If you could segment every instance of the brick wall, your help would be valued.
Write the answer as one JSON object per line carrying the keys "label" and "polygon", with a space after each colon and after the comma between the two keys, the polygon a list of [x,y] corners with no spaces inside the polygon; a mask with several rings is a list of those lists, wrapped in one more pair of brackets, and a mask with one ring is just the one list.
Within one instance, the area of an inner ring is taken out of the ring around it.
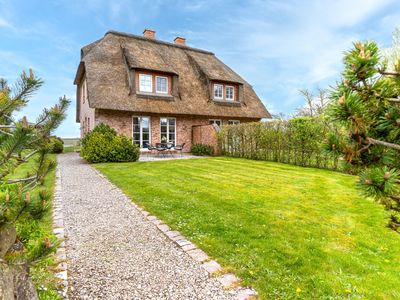
{"label": "brick wall", "polygon": [[80,85],[77,86],[77,96],[80,102],[80,109],[79,113],[80,113],[79,117],[80,125],[80,132],[81,138],[83,138],[86,132],[91,131],[95,126],[95,109],[89,107],[89,104],[87,95],[87,91],[83,92],[82,89],[82,85],[85,80],[85,78]]}
{"label": "brick wall", "polygon": [[96,110],[96,125],[103,123],[107,124],[116,130],[118,134],[122,134],[132,139],[132,112],[119,111],[103,110]]}
{"label": "brick wall", "polygon": [[[222,118],[212,118],[196,116],[173,116],[154,114],[148,114],[144,113],[140,114],[136,114],[131,112],[104,110],[96,110],[96,125],[100,123],[106,123],[115,129],[119,134],[123,134],[132,139],[132,117],[138,115],[150,117],[151,135],[151,144],[155,145],[157,143],[161,142],[160,129],[160,117],[172,117],[176,118],[176,144],[185,144],[183,152],[190,152],[192,144],[192,128],[196,128],[196,126],[203,125],[201,131],[201,139],[197,139],[195,143],[199,143],[197,140],[202,140],[206,144],[217,145],[215,134],[213,132],[214,126],[204,126],[209,124],[209,119],[220,119]],[[242,118],[241,122],[248,122],[253,120],[243,120]],[[222,119],[225,124],[229,119]]]}
{"label": "brick wall", "polygon": [[194,126],[193,129],[193,141],[192,139],[193,144],[206,144],[212,146],[214,150],[214,155],[219,155],[220,153],[218,145],[218,142],[217,129],[214,125],[208,124],[209,125],[204,125]]}

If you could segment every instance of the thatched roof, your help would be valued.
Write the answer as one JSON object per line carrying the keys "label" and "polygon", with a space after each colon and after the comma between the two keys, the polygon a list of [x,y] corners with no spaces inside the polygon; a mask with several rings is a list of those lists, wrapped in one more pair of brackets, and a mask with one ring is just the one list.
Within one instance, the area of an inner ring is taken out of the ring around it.
{"label": "thatched roof", "polygon": [[[253,118],[262,118],[271,117],[268,112],[250,85],[242,78],[217,58],[214,54],[210,52],[181,45],[164,42],[134,35],[110,31],[101,39],[82,48],[81,55],[81,60],[74,83],[79,84],[84,73],[87,79],[89,106],[93,108],[149,113],[197,115],[220,117]],[[132,73],[134,69],[151,70],[169,73],[177,79],[178,88],[174,96],[168,99],[161,97],[139,95],[132,91],[131,80]],[[219,103],[210,99],[210,83],[213,80],[237,83],[241,88],[242,94],[240,103],[233,104],[225,103]]]}

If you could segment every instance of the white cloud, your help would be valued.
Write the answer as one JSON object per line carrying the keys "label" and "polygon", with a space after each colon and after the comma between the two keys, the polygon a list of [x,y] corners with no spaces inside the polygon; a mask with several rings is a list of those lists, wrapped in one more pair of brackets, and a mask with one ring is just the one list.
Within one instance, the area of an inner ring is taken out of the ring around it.
{"label": "white cloud", "polygon": [[208,32],[202,32],[201,37],[206,36],[207,45],[211,45],[218,56],[222,57],[224,61],[230,65],[254,85],[261,97],[266,99],[267,105],[270,95],[278,93],[285,99],[273,99],[276,103],[274,109],[294,108],[300,104],[301,98],[298,92],[299,88],[313,88],[319,85],[333,83],[339,76],[342,65],[343,52],[351,46],[352,41],[365,38],[357,28],[373,18],[394,0],[358,0],[348,1],[344,0],[328,1],[284,1],[286,2],[256,0],[244,5],[232,14],[232,18],[222,20],[211,25]]}
{"label": "white cloud", "polygon": [[6,19],[2,17],[0,17],[0,28],[11,28],[9,29],[13,28],[13,25],[8,21]]}

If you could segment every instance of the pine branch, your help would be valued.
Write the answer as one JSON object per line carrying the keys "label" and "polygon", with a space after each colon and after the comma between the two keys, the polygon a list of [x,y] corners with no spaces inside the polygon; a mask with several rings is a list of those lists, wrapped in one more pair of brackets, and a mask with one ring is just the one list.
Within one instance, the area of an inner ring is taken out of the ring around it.
{"label": "pine branch", "polygon": [[367,142],[368,141],[372,144],[377,144],[385,146],[390,148],[395,149],[400,151],[400,145],[392,143],[386,142],[371,138],[367,138]]}
{"label": "pine branch", "polygon": [[24,182],[28,181],[33,180],[36,178],[36,175],[28,177],[27,178],[15,179],[10,179],[6,182],[11,184],[14,183]]}
{"label": "pine branch", "polygon": [[10,136],[13,136],[11,133],[4,131],[0,129],[0,133],[3,134]]}
{"label": "pine branch", "polygon": [[28,159],[39,151],[39,149],[32,151],[30,154],[26,155],[23,159],[23,161],[27,161]]}
{"label": "pine branch", "polygon": [[357,151],[358,153],[359,154],[360,154],[368,149],[368,148],[373,144],[369,143],[368,144]]}
{"label": "pine branch", "polygon": [[390,76],[400,76],[400,72],[390,71],[386,71],[382,69],[378,69],[378,71],[381,75]]}
{"label": "pine branch", "polygon": [[35,77],[31,69],[29,71],[29,76],[26,75],[25,72],[22,73],[19,79],[15,84],[13,90],[15,91],[13,96],[11,101],[22,100],[25,102],[27,98],[33,95],[43,84],[44,83],[42,79],[38,78]]}

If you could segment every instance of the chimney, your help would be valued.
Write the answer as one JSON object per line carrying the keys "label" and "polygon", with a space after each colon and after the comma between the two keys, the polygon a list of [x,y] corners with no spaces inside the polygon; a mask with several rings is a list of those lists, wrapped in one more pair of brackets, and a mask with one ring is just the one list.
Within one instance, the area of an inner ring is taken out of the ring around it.
{"label": "chimney", "polygon": [[186,45],[186,39],[182,37],[179,37],[179,36],[175,38],[174,41],[175,44],[184,45]]}
{"label": "chimney", "polygon": [[153,30],[149,29],[145,29],[143,32],[143,36],[150,39],[155,39],[155,34],[157,33]]}

